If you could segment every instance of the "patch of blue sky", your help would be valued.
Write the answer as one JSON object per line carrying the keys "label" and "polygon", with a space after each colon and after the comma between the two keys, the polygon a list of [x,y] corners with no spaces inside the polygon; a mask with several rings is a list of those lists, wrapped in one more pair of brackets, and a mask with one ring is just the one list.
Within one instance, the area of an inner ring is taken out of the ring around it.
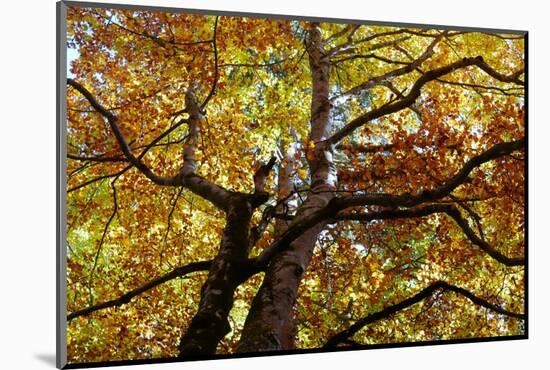
{"label": "patch of blue sky", "polygon": [[363,253],[367,253],[367,249],[366,246],[360,243],[355,243],[351,246],[358,252]]}
{"label": "patch of blue sky", "polygon": [[74,60],[78,59],[80,54],[79,53],[77,49],[69,48],[67,48],[67,77],[69,78],[73,78],[74,76],[71,72],[71,65]]}

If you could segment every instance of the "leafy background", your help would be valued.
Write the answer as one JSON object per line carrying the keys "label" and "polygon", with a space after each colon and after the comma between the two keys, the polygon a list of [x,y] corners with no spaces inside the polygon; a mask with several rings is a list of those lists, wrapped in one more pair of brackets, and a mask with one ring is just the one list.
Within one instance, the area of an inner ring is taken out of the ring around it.
{"label": "leafy background", "polygon": [[[523,268],[505,268],[472,246],[452,220],[441,215],[424,219],[375,222],[365,225],[341,223],[322,234],[311,267],[302,283],[297,314],[300,322],[298,344],[302,348],[319,348],[327,337],[359,318],[409,296],[430,281],[442,279],[481,293],[512,311],[523,311]],[[126,163],[94,163],[68,160],[68,204],[69,312],[118,296],[175,267],[214,257],[223,226],[222,214],[206,202],[184,190],[154,187],[134,168],[117,177],[111,175],[125,168]],[[309,177],[304,165],[308,147],[309,76],[300,38],[304,23],[220,17],[218,90],[208,108],[208,119],[198,151],[199,175],[236,191],[253,191],[252,175],[259,162],[265,161],[282,142],[294,141],[297,149],[295,183],[305,187]],[[522,93],[502,85],[503,92],[481,93],[448,84],[428,85],[416,108],[421,112],[407,111],[380,119],[350,139],[351,144],[395,144],[393,155],[380,151],[371,155],[344,152],[337,160],[341,163],[339,175],[343,189],[353,190],[376,186],[372,190],[398,194],[433,185],[457,172],[465,159],[496,143],[517,139],[524,135]],[[184,52],[160,45],[152,39],[127,32],[112,32],[112,12],[71,10],[68,46],[79,51],[71,67],[72,76],[91,87],[104,104],[117,110],[125,135],[137,145],[150,141],[174,122],[170,115],[183,107],[183,90],[190,80],[212,81],[211,49],[199,44]],[[69,358],[75,362],[175,356],[179,337],[195,311],[205,274],[198,273],[155,288],[121,308],[111,309],[72,321],[69,326]],[[444,293],[364,329],[354,337],[365,344],[521,334],[524,330],[522,322],[490,313],[451,293]],[[523,160],[507,156],[496,165],[489,162],[474,173],[470,182],[457,192],[480,217],[486,239],[506,256],[523,254]],[[440,45],[436,56],[424,64],[432,69],[461,55],[481,54],[490,65],[512,73],[523,61],[523,40],[475,33],[455,36],[449,45]],[[69,90],[68,149],[80,155],[118,155],[117,144],[106,125],[81,96]],[[213,17],[119,11],[114,22],[157,34],[165,31],[162,25],[172,22],[174,35],[183,44],[212,37]],[[231,317],[233,330],[220,345],[220,353],[234,351],[251,300],[261,279],[259,274],[239,289]],[[187,133],[184,126],[168,139],[175,143],[154,148],[143,160],[166,175],[179,170],[181,143]],[[360,59],[349,61],[334,82],[333,93],[343,92],[367,76],[387,73],[386,63],[362,63]],[[334,118],[342,124],[371,106],[380,106],[390,95],[384,87],[351,99]],[[431,42],[425,37],[413,37],[403,41],[403,47],[416,56]],[[450,83],[470,78],[483,82],[484,74],[469,70]],[[413,76],[403,76],[394,82],[399,91],[414,82]],[[364,35],[392,30],[387,27],[364,27]],[[257,244],[256,254],[273,240],[269,233]],[[399,57],[394,50],[378,51],[385,59]],[[343,26],[325,25],[326,36]],[[268,66],[244,66],[252,61]],[[82,187],[87,181],[109,176]]]}

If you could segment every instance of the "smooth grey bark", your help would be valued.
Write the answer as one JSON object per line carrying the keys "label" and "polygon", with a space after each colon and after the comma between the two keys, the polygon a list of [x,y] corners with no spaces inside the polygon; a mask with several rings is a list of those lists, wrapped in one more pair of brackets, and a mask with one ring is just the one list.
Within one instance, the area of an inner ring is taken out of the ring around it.
{"label": "smooth grey bark", "polygon": [[186,109],[189,115],[188,124],[189,131],[187,140],[183,149],[183,156],[184,162],[181,171],[182,176],[194,173],[196,169],[196,163],[195,152],[199,134],[200,126],[200,122],[202,115],[199,108],[198,103],[193,87],[189,86],[185,95],[185,103]]}
{"label": "smooth grey bark", "polygon": [[[247,352],[270,351],[285,349],[290,345],[288,338],[289,329],[294,325],[292,311],[296,301],[298,287],[303,275],[309,264],[317,239],[325,224],[321,222],[307,231],[291,243],[288,249],[274,256],[267,268],[263,282],[253,301],[243,329],[238,352]],[[331,128],[330,116],[331,106],[328,98],[330,71],[330,61],[325,52],[319,25],[314,23],[309,33],[307,49],[312,78],[311,128],[310,139],[317,143],[326,138]],[[333,191],[336,185],[336,171],[332,159],[334,150],[329,146],[316,144],[312,155],[308,159],[311,177],[311,189],[306,200],[300,207],[290,226],[327,205],[334,195]]]}
{"label": "smooth grey bark", "polygon": [[[277,213],[292,215],[295,211],[295,202],[296,194],[292,195],[294,188],[292,178],[292,174],[295,168],[294,159],[294,148],[293,143],[288,143],[281,141],[280,146],[280,150],[283,155],[283,160],[279,166],[278,177],[278,199],[284,200],[276,209]],[[295,338],[297,334],[297,306],[295,302],[288,318],[283,323],[281,342],[282,348],[289,349],[296,348],[295,343]],[[287,230],[290,221],[285,219],[277,218],[275,224],[275,237],[279,236]]]}
{"label": "smooth grey bark", "polygon": [[[285,214],[289,216],[293,215],[296,209],[296,194],[292,194],[294,190],[294,184],[292,178],[292,174],[295,169],[295,163],[294,155],[295,153],[294,144],[281,141],[279,149],[283,158],[283,159],[279,165],[277,183],[277,198],[279,203],[274,211],[279,214]],[[288,227],[290,221],[278,217],[275,222],[275,237],[277,237],[283,233]]]}

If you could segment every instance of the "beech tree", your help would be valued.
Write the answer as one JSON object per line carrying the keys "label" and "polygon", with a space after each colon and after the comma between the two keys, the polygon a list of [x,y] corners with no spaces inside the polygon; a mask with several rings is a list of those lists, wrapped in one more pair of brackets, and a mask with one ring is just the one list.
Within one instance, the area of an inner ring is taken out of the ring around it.
{"label": "beech tree", "polygon": [[355,347],[373,344],[524,335],[525,204],[524,36],[515,34],[364,25],[113,9],[68,7],[69,75],[67,79],[67,142],[68,362],[82,362],[209,355],[315,348]]}

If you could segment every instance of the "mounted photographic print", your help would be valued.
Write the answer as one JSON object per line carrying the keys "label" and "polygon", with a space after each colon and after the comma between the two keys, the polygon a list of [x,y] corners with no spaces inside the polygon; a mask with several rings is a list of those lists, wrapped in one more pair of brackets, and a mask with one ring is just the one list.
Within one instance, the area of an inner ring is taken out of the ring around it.
{"label": "mounted photographic print", "polygon": [[527,338],[526,244],[526,32],[259,14],[251,14],[107,4],[58,2],[58,368],[182,361]]}

